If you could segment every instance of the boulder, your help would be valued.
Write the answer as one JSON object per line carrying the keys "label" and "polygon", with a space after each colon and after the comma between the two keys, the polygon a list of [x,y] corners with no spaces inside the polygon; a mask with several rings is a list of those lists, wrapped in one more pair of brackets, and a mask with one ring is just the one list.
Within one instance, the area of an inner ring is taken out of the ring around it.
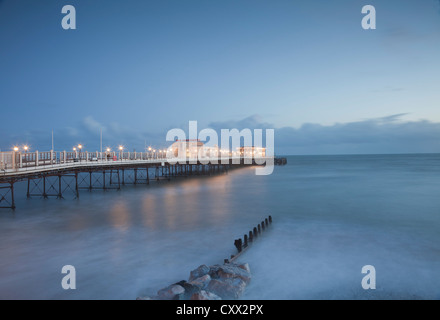
{"label": "boulder", "polygon": [[233,278],[224,279],[220,280],[215,279],[211,280],[207,288],[207,290],[211,292],[225,300],[231,300],[238,299],[243,293],[246,287],[246,283],[239,278],[231,279]]}
{"label": "boulder", "polygon": [[150,296],[145,296],[143,297],[139,297],[135,300],[140,301],[146,301],[157,300],[157,298],[149,297]]}
{"label": "boulder", "polygon": [[244,269],[239,267],[239,265],[235,264],[226,264],[224,265],[216,265],[211,267],[209,273],[212,279],[232,279],[239,278],[243,281],[244,281],[246,285],[250,283],[251,279],[251,273]]}
{"label": "boulder", "polygon": [[158,292],[157,296],[151,297],[147,296],[137,298],[137,300],[219,300],[223,299],[230,300],[237,299],[241,297],[246,287],[251,282],[251,274],[249,265],[246,263],[242,264],[230,263],[222,265],[215,265],[210,267],[203,265],[192,271],[191,270],[189,281],[181,281],[163,289]]}
{"label": "boulder", "polygon": [[238,268],[240,268],[244,270],[248,273],[251,274],[251,272],[250,267],[248,263],[246,263],[238,265]]}
{"label": "boulder", "polygon": [[185,289],[182,286],[175,284],[173,285],[172,285],[159,291],[158,292],[158,298],[162,300],[174,300],[180,296],[181,295],[185,293]]}
{"label": "boulder", "polygon": [[214,294],[214,293],[203,290],[199,292],[192,295],[190,300],[223,300],[218,296]]}
{"label": "boulder", "polygon": [[191,284],[195,286],[196,286],[201,289],[205,289],[211,280],[211,278],[209,274],[207,274],[202,277],[201,277],[189,282]]}
{"label": "boulder", "polygon": [[205,265],[201,265],[196,269],[192,271],[191,270],[189,281],[190,282],[198,278],[200,278],[210,273],[210,269],[209,267]]}
{"label": "boulder", "polygon": [[201,290],[202,289],[193,284],[189,283],[185,281],[182,281],[174,285],[178,285],[184,288],[185,292],[183,294],[179,294],[179,297],[176,297],[176,299],[183,300],[189,300],[193,294],[199,293]]}

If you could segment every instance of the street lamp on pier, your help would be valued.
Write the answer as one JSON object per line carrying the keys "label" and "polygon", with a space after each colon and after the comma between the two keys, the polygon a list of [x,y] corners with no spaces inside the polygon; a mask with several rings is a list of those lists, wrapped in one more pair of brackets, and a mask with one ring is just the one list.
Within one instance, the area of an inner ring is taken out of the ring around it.
{"label": "street lamp on pier", "polygon": [[84,145],[80,144],[78,145],[79,153],[79,159],[81,163],[81,153],[83,146]]}
{"label": "street lamp on pier", "polygon": [[123,146],[119,146],[120,154],[120,160],[122,161],[124,147]]}

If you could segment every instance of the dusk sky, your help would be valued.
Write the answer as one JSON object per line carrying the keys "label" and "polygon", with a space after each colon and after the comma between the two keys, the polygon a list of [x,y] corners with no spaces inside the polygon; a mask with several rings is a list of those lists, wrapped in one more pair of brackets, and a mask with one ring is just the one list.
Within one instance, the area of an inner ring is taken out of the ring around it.
{"label": "dusk sky", "polygon": [[[2,151],[27,143],[34,149],[49,150],[51,146],[51,131],[55,130],[55,150],[71,150],[74,144],[83,143],[89,151],[98,150],[102,128],[105,147],[122,144],[129,149],[143,150],[144,141],[159,147],[166,146],[166,132],[173,128],[187,129],[189,120],[198,120],[199,129],[210,127],[216,129],[275,128],[275,151],[279,154],[316,154],[440,152],[440,0],[300,0],[167,0],[92,0],[0,0],[0,147]],[[365,30],[361,28],[362,6],[374,5],[377,11],[377,30]],[[61,26],[63,5],[74,5],[77,12],[77,30],[64,30]]]}

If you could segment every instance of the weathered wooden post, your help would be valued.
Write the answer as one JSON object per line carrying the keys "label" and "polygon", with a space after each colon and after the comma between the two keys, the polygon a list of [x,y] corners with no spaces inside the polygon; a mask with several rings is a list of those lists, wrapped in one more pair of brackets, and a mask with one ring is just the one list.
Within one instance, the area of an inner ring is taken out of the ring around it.
{"label": "weathered wooden post", "polygon": [[236,247],[239,253],[242,252],[243,247],[242,243],[242,239],[238,239],[236,240],[235,240],[234,244]]}
{"label": "weathered wooden post", "polygon": [[253,230],[249,231],[249,235],[245,234],[243,239],[245,240],[243,242],[241,238],[236,240],[235,239],[234,245],[237,249],[239,253],[235,255],[231,255],[231,259],[226,259],[224,260],[225,264],[231,263],[232,262],[238,258],[242,253],[246,251],[259,235],[267,228],[268,228],[270,223],[272,223],[272,218],[270,215],[269,217],[263,220],[258,226],[253,228]]}

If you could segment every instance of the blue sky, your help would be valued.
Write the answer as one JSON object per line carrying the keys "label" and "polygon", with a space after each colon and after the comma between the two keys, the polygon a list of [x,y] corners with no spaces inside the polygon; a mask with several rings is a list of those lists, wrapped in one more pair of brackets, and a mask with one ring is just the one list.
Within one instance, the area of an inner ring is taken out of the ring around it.
{"label": "blue sky", "polygon": [[[440,152],[440,2],[436,0],[334,0],[330,1],[192,0],[132,0],[122,1],[100,0],[0,0],[0,149],[5,150],[16,144],[29,143],[35,149],[50,150],[52,128],[55,133],[55,149],[70,149],[74,144],[82,143],[90,150],[99,148],[99,131],[103,128],[105,145],[142,149],[145,142],[164,147],[166,131],[172,128],[187,128],[189,120],[198,120],[199,127],[230,128],[241,126],[276,129],[276,152],[288,154],[415,152]],[[375,5],[377,12],[377,30],[364,31],[361,27],[361,8],[367,4]],[[77,12],[77,30],[63,30],[61,8],[67,4],[75,5]]]}

